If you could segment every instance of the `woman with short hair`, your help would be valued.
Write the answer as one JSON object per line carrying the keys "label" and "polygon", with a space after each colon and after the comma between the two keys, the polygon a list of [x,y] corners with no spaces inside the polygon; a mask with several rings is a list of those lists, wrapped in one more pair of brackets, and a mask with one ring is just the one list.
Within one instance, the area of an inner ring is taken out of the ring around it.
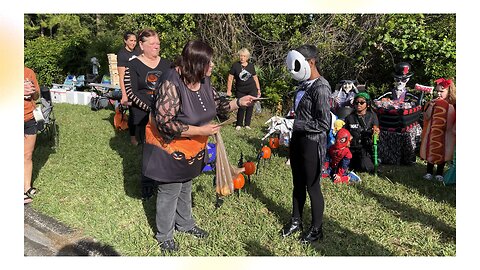
{"label": "woman with short hair", "polygon": [[[235,96],[238,98],[248,95],[260,97],[261,93],[259,81],[253,64],[248,62],[250,57],[250,53],[247,48],[243,48],[238,51],[239,61],[234,63],[232,66],[227,79],[227,96],[232,96],[232,88],[233,82],[235,79]],[[240,130],[243,125],[246,129],[250,129],[252,115],[253,113],[253,106],[248,108],[239,108],[237,113],[236,130]]]}

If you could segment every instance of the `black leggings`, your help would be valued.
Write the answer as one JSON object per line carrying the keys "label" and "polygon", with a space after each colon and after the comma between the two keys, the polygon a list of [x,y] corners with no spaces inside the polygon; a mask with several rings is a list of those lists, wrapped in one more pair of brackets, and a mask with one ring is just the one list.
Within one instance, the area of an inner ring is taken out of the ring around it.
{"label": "black leggings", "polygon": [[306,193],[308,192],[310,199],[311,205],[312,221],[311,225],[315,227],[319,227],[323,224],[324,202],[324,198],[321,191],[320,180],[321,168],[320,166],[321,162],[318,151],[318,142],[312,141],[301,135],[296,135],[294,132],[290,144],[290,160],[293,178],[293,210],[292,217],[301,219],[306,199]]}
{"label": "black leggings", "polygon": [[[240,107],[237,112],[237,117],[236,126],[250,126],[251,124],[251,120],[253,113],[253,106],[251,106],[246,108]],[[236,98],[240,98],[247,95],[257,96],[257,90],[255,89],[247,93],[237,92],[236,94]]]}
{"label": "black leggings", "polygon": [[129,112],[128,123],[128,127],[130,136],[136,136],[136,127],[133,122],[134,119],[131,107],[129,107]]}

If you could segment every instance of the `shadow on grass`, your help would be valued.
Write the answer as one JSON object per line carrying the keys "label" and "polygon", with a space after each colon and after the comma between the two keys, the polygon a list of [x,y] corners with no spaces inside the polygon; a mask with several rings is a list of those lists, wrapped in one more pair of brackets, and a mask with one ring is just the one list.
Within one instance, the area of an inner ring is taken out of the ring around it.
{"label": "shadow on grass", "polygon": [[[310,244],[324,256],[390,256],[395,255],[365,235],[361,235],[342,227],[338,222],[324,217],[323,228],[325,235],[325,240]],[[283,225],[290,222],[291,212],[264,195],[264,193],[253,183],[244,189],[253,197],[265,204],[269,211],[275,214],[277,218]],[[248,247],[246,250],[250,256],[273,256],[274,254],[269,250],[253,241],[248,241],[246,246]],[[303,219],[304,225],[304,230],[308,229],[311,218],[311,209],[306,203],[304,210],[304,215]]]}
{"label": "shadow on grass", "polygon": [[[48,160],[50,155],[51,154],[56,152],[54,145],[55,143],[52,138],[50,138],[46,131],[46,130],[37,135],[35,146],[32,158],[33,162],[32,173],[32,186],[40,171]],[[57,136],[60,136],[60,132],[59,125],[55,123],[57,130]]]}
{"label": "shadow on grass", "polygon": [[[256,184],[254,180],[249,183],[245,185],[244,192],[250,194],[254,199],[258,200],[266,206],[266,208],[276,216],[280,223],[285,224],[289,222],[291,218],[291,211],[286,209],[280,205],[270,198],[267,197],[263,192]],[[304,209],[305,212],[308,209]]]}
{"label": "shadow on grass", "polygon": [[67,245],[60,249],[56,255],[57,256],[121,256],[112,246],[103,244],[89,240],[83,239],[71,244]]}
{"label": "shadow on grass", "polygon": [[157,232],[156,223],[156,198],[157,190],[155,187],[155,191],[153,196],[146,200],[142,200],[142,204],[144,209],[145,215],[145,216],[154,236],[155,236],[156,232]]}
{"label": "shadow on grass", "polygon": [[321,242],[315,242],[310,245],[325,256],[393,256],[393,253],[369,238],[367,235],[361,235],[344,228],[337,222],[328,218],[324,218],[324,224],[323,228],[324,238]]}
{"label": "shadow on grass", "polygon": [[445,202],[454,207],[456,206],[456,194],[454,186],[445,186],[440,182],[423,180],[422,176],[426,173],[426,165],[417,161],[417,162],[412,165],[407,166],[391,165],[383,165],[380,167],[381,171],[380,177],[387,177],[391,182],[404,185],[416,190],[424,196],[438,202]]}
{"label": "shadow on grass", "polygon": [[[142,145],[135,146],[130,144],[130,135],[128,130],[121,131],[115,130],[115,136],[110,141],[110,147],[117,152],[122,159],[124,187],[125,194],[130,197],[136,199],[141,199],[141,184],[142,158],[143,150]],[[154,234],[156,233],[156,222],[155,218],[156,214],[156,184],[155,186],[153,196],[146,200],[142,200],[142,205],[144,209],[145,216],[151,229]],[[113,110],[109,117],[104,119],[112,124],[112,128],[114,128],[113,120],[115,113]]]}
{"label": "shadow on grass", "polygon": [[358,184],[357,189],[364,194],[363,195],[373,198],[386,208],[391,210],[392,214],[405,221],[410,222],[420,222],[426,226],[428,226],[432,228],[436,231],[440,233],[441,237],[441,241],[446,242],[456,242],[456,229],[448,225],[434,216],[400,202],[398,202],[393,199],[378,193],[372,191]]}
{"label": "shadow on grass", "polygon": [[246,245],[245,249],[247,253],[247,256],[274,256],[273,252],[259,244],[258,241],[250,240],[245,243]]}
{"label": "shadow on grass", "polygon": [[[127,129],[124,131],[115,131],[115,136],[111,138],[110,143],[110,147],[117,152],[122,159],[123,170],[121,174],[123,176],[124,184],[124,190],[126,195],[133,198],[140,199],[141,195],[140,188],[142,152],[142,146],[134,146],[130,144],[130,136]],[[105,120],[111,123],[113,129],[113,119],[115,114],[113,110],[109,117],[104,119]]]}

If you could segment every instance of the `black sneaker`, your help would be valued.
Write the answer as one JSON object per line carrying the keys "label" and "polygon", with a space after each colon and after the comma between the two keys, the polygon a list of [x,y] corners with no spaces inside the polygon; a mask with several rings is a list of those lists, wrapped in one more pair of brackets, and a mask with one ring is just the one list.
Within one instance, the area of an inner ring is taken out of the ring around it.
{"label": "black sneaker", "polygon": [[162,242],[159,243],[160,248],[162,251],[163,252],[173,252],[178,251],[179,247],[178,246],[173,239],[169,239],[171,240],[166,240]]}
{"label": "black sneaker", "polygon": [[198,238],[204,238],[208,237],[209,233],[195,225],[193,228],[187,231],[184,232],[190,234]]}
{"label": "black sneaker", "polygon": [[323,238],[323,232],[322,227],[314,227],[312,225],[308,231],[304,233],[300,239],[301,242],[305,244],[310,243],[324,239]]}
{"label": "black sneaker", "polygon": [[287,237],[293,234],[298,231],[302,231],[303,229],[301,219],[297,218],[292,218],[290,223],[285,226],[284,227],[281,232],[282,237]]}

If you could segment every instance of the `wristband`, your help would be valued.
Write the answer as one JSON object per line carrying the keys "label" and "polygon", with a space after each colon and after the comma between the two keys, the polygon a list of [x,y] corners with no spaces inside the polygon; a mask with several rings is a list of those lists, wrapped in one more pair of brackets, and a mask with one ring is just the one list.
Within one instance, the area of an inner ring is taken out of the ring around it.
{"label": "wristband", "polygon": [[240,99],[238,98],[237,97],[236,104],[238,107],[238,108],[242,107],[240,104]]}

